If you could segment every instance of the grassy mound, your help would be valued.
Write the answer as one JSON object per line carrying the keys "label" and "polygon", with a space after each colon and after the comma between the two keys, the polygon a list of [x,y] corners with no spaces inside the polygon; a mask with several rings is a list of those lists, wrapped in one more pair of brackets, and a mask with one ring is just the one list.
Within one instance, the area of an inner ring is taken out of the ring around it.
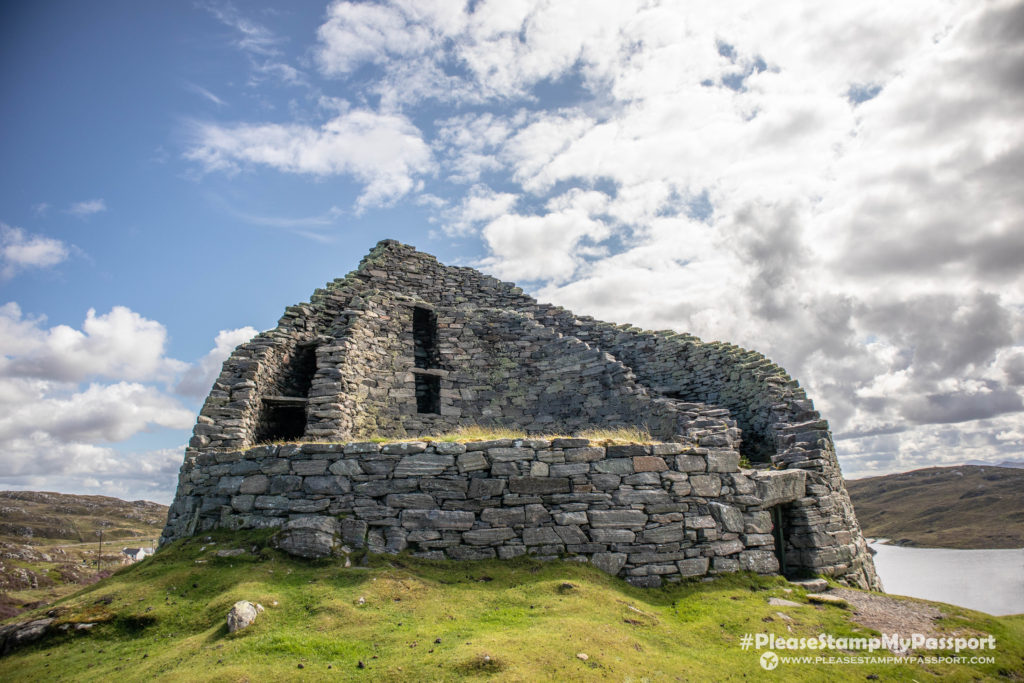
{"label": "grassy mound", "polygon": [[[943,631],[995,635],[997,642],[996,664],[915,664],[783,665],[769,673],[759,666],[760,652],[739,647],[743,634],[767,632],[783,636],[863,636],[875,633],[852,622],[850,610],[834,605],[810,605],[804,592],[781,579],[741,575],[642,590],[575,562],[495,561],[467,563],[433,562],[404,557],[370,556],[365,567],[344,568],[342,560],[296,561],[267,547],[268,532],[219,533],[175,543],[155,556],[67,598],[50,610],[60,624],[95,623],[87,630],[59,632],[0,659],[0,679],[63,681],[158,680],[172,681],[341,680],[723,680],[747,678],[789,680],[863,680],[873,674],[885,679],[917,680],[1019,677],[1024,668],[1024,616],[998,618],[944,605]],[[224,616],[236,600],[259,602],[267,609],[251,627],[228,635]],[[798,602],[799,606],[772,606],[767,600],[774,597]]]}

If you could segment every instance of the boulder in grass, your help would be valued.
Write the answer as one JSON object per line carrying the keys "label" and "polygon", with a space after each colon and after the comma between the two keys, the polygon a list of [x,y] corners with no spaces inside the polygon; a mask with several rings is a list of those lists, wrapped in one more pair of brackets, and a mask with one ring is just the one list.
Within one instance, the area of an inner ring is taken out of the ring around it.
{"label": "boulder in grass", "polygon": [[258,615],[264,611],[262,605],[243,600],[235,603],[227,615],[227,625],[229,634],[250,626],[254,622]]}
{"label": "boulder in grass", "polygon": [[846,600],[837,596],[821,593],[823,594],[811,594],[806,597],[810,603],[835,606],[842,608],[846,608],[850,605]]}

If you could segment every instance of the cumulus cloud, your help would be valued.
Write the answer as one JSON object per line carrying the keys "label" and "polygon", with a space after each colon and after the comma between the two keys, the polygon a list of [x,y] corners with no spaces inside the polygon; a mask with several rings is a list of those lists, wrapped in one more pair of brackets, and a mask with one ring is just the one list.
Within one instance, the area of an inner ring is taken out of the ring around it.
{"label": "cumulus cloud", "polygon": [[367,3],[336,2],[328,8],[328,20],[317,30],[321,43],[317,56],[322,69],[329,74],[343,74],[351,71],[364,62],[382,61],[396,56],[400,57],[424,52],[434,44],[434,36],[428,26],[408,21],[404,12],[397,7]]}
{"label": "cumulus cloud", "polygon": [[254,328],[248,326],[241,328],[220,331],[216,336],[214,346],[210,351],[184,373],[181,379],[175,387],[176,393],[197,398],[206,396],[220,372],[221,366],[231,353],[235,347],[251,339],[258,332]]}
{"label": "cumulus cloud", "polygon": [[609,198],[600,192],[577,190],[549,200],[547,207],[550,211],[542,216],[501,215],[490,222],[482,229],[482,236],[491,251],[502,256],[484,261],[483,265],[500,277],[526,281],[543,280],[561,282],[571,279],[586,256],[602,256],[606,251],[596,246],[611,233],[608,224],[599,218]]}
{"label": "cumulus cloud", "polygon": [[19,228],[0,223],[0,278],[8,279],[20,271],[32,268],[47,268],[58,264],[66,260],[70,253],[69,247],[61,240],[31,234]]}
{"label": "cumulus cloud", "polygon": [[95,377],[146,381],[167,380],[187,365],[164,356],[167,337],[166,328],[157,321],[149,320],[123,306],[114,306],[109,313],[98,315],[94,309],[90,309],[80,331],[64,324],[45,328],[45,319],[24,316],[19,306],[11,301],[0,308],[0,377],[28,377],[65,382],[76,382]]}
{"label": "cumulus cloud", "polygon": [[421,186],[416,177],[434,170],[433,156],[417,128],[404,116],[359,109],[342,112],[318,128],[300,125],[260,124],[243,124],[227,127],[214,124],[201,124],[196,127],[194,144],[186,156],[201,163],[209,170],[235,171],[245,164],[267,165],[284,172],[317,176],[350,175],[363,184],[364,190],[357,202],[359,208],[386,204]]}
{"label": "cumulus cloud", "polygon": [[91,384],[83,391],[78,391],[65,395],[47,395],[45,390],[53,385],[37,384],[38,394],[30,404],[8,405],[6,414],[0,420],[0,439],[14,440],[26,435],[41,434],[60,442],[83,444],[124,441],[135,434],[152,426],[182,429],[190,427],[193,421],[192,412],[182,406],[174,399],[150,387],[137,383],[120,382],[107,385]]}
{"label": "cumulus cloud", "polygon": [[[803,380],[840,433],[867,435],[841,442],[878,449],[875,467],[901,468],[925,458],[928,428],[961,446],[970,441],[973,457],[1003,453],[976,431],[992,420],[1020,420],[1024,283],[1020,269],[1024,203],[1018,192],[1024,137],[1018,123],[1024,104],[1017,65],[1024,57],[1013,30],[1024,13],[1020,2],[950,3],[850,5],[834,12],[795,3],[777,4],[769,15],[753,7],[721,9],[617,3],[614,9],[526,2],[500,11],[494,3],[478,3],[461,25],[445,51],[483,95],[519,102],[524,109],[458,114],[440,127],[438,155],[451,181],[478,182],[485,176],[505,178],[501,192],[516,209],[489,222],[457,222],[460,234],[478,232],[489,254],[481,264],[499,276],[538,281],[540,297],[601,317],[685,330],[762,350]],[[572,186],[607,197],[599,207],[578,207],[571,213],[551,201]],[[545,108],[530,100],[544,83],[576,84],[575,96]],[[557,26],[561,44],[544,36]],[[574,20],[545,19],[556,10]],[[461,206],[470,209],[477,185]]]}
{"label": "cumulus cloud", "polygon": [[484,223],[494,220],[511,211],[518,198],[516,194],[496,192],[490,188],[483,185],[477,185],[472,188],[457,207],[448,212],[443,223],[443,230],[445,234],[455,236],[468,234],[478,229]]}
{"label": "cumulus cloud", "polygon": [[44,488],[168,501],[182,454],[181,449],[135,450],[129,446],[138,434],[161,431],[183,441],[194,421],[195,409],[183,404],[180,397],[194,399],[206,394],[222,362],[236,345],[257,333],[249,327],[219,332],[212,349],[194,365],[166,356],[167,333],[163,325],[122,306],[101,315],[90,309],[80,329],[65,325],[47,326],[44,318],[24,315],[16,302],[0,306],[0,438],[6,446],[0,454],[0,485],[12,488]]}

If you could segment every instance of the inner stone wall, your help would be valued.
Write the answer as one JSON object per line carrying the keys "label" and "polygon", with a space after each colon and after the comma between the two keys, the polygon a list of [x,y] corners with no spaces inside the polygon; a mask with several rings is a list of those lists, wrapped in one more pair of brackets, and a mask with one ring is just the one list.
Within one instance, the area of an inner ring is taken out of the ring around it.
{"label": "inner stone wall", "polygon": [[[736,450],[702,448],[691,443],[603,446],[584,439],[523,439],[462,443],[435,442],[318,444],[267,446],[199,455],[185,464],[161,543],[217,527],[244,528],[281,527],[284,536],[294,529],[318,529],[351,546],[379,553],[409,550],[422,557],[461,559],[508,558],[526,554],[549,558],[564,556],[590,562],[639,586],[658,586],[663,581],[746,569],[762,573],[778,572],[769,508],[784,502],[803,512],[801,520],[807,539],[825,529],[817,498],[807,495],[804,471],[763,473],[739,470]],[[787,551],[798,560],[805,540],[794,534]]]}

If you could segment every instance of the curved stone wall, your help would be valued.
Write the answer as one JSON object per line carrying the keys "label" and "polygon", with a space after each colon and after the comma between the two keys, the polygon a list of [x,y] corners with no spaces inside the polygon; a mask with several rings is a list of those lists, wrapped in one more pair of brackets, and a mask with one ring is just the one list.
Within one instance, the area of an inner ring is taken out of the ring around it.
{"label": "curved stone wall", "polygon": [[655,586],[666,580],[746,569],[766,574],[778,572],[769,506],[787,503],[815,506],[807,496],[804,471],[768,474],[739,470],[736,450],[676,443],[606,446],[579,439],[525,439],[468,443],[428,442],[281,445],[204,454],[189,460],[182,469],[178,490],[161,543],[214,528],[314,527],[336,530],[340,542],[379,553],[409,550],[423,557],[460,559],[509,558],[526,553],[543,557],[576,556],[637,585]]}

